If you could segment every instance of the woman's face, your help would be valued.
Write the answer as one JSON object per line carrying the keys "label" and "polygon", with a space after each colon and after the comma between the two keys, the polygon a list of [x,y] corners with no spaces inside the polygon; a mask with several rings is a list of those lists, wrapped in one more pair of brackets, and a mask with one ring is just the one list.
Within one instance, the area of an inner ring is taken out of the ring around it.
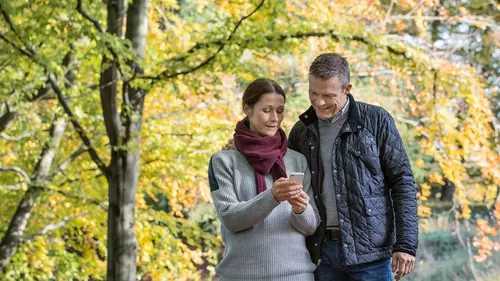
{"label": "woman's face", "polygon": [[284,116],[284,109],[285,101],[283,96],[275,92],[271,92],[262,95],[258,102],[252,106],[244,105],[244,113],[248,116],[250,125],[250,131],[261,136],[274,136],[279,129]]}

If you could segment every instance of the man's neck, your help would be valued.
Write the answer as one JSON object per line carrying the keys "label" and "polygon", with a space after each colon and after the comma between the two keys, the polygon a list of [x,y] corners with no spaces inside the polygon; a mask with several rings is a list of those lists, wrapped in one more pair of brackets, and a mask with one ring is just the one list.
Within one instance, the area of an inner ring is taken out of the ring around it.
{"label": "man's neck", "polygon": [[333,116],[327,119],[322,119],[326,121],[333,122],[335,120],[339,119],[347,110],[348,105],[349,101],[347,98],[346,101],[343,106],[342,106],[340,110],[333,114]]}

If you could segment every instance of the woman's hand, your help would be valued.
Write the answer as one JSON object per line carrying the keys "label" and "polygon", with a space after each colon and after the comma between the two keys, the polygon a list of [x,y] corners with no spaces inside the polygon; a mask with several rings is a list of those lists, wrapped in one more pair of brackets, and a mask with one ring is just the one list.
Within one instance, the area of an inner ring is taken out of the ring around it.
{"label": "woman's hand", "polygon": [[273,183],[271,191],[276,201],[281,202],[286,200],[290,200],[300,196],[300,192],[302,192],[302,187],[301,185],[297,185],[295,182],[285,178],[280,178]]}
{"label": "woman's hand", "polygon": [[309,202],[310,198],[302,189],[299,194],[300,195],[296,197],[288,200],[288,202],[292,205],[292,209],[294,213],[299,214],[303,212],[306,209]]}
{"label": "woman's hand", "polygon": [[237,149],[236,146],[234,139],[229,139],[227,143],[221,148],[221,151],[228,150],[235,150]]}

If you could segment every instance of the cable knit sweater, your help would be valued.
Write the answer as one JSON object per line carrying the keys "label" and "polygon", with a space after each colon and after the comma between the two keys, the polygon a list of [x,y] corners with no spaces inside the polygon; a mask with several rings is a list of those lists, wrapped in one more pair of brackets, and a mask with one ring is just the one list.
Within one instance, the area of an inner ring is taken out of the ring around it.
{"label": "cable knit sweater", "polygon": [[[236,150],[226,150],[214,154],[210,160],[209,169],[209,180],[212,198],[222,225],[221,233],[225,246],[224,256],[217,266],[216,271],[221,277],[221,281],[242,281],[246,280],[259,281],[314,281],[313,272],[316,266],[311,260],[306,247],[305,236],[313,234],[319,224],[319,217],[312,199],[306,209],[301,214],[295,214],[287,201],[277,202],[271,192],[273,180],[270,174],[265,176],[267,190],[257,195],[256,188],[254,170],[241,153]],[[305,157],[298,152],[288,149],[284,158],[287,172],[305,172],[303,190],[312,198],[310,183],[311,178]]]}

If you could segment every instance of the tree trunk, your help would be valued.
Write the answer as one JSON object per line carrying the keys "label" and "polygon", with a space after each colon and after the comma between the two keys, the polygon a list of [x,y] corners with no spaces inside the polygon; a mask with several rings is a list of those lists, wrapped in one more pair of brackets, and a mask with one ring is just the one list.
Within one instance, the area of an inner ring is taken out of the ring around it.
{"label": "tree trunk", "polygon": [[15,253],[20,243],[22,244],[24,232],[36,201],[40,194],[46,177],[49,175],[50,168],[66,127],[67,121],[62,117],[57,117],[54,121],[51,128],[50,139],[45,146],[41,153],[40,159],[35,168],[33,179],[33,183],[30,183],[28,189],[24,195],[15,212],[4,235],[0,244],[0,270],[2,272],[6,265]]}
{"label": "tree trunk", "polygon": [[[67,121],[64,116],[55,115],[50,131],[50,136],[43,149],[40,155],[39,160],[36,165],[27,190],[18,206],[0,243],[0,273],[5,267],[16,251],[18,247],[23,241],[23,235],[35,204],[45,184],[46,179],[49,175],[52,164],[67,125]],[[74,81],[73,71],[68,70],[65,77],[66,82],[65,84],[69,87],[73,85]],[[62,63],[65,67],[69,67],[73,58],[73,53],[70,51],[65,57]]]}
{"label": "tree trunk", "polygon": [[454,194],[455,194],[455,185],[447,179],[445,179],[445,185],[442,186],[440,201],[452,202]]}
{"label": "tree trunk", "polygon": [[[120,124],[119,138],[112,143],[120,144],[120,148],[111,150],[111,161],[107,178],[109,186],[108,235],[108,258],[107,281],[136,281],[136,266],[137,244],[135,229],[135,201],[139,171],[139,149],[142,112],[144,100],[144,91],[132,88],[126,81],[123,87],[123,102],[120,123],[112,122],[118,118],[113,111],[113,118],[106,121],[111,127]],[[128,9],[127,16],[127,31],[126,36],[132,43],[138,59],[143,57],[146,39],[148,21],[147,16],[148,0],[134,0]],[[133,71],[140,71],[135,62],[130,62]],[[116,101],[116,87],[114,91]]]}
{"label": "tree trunk", "polygon": [[[102,106],[106,130],[110,141],[111,147],[117,147],[121,129],[116,96],[117,94],[118,70],[118,62],[114,61],[115,58],[110,58],[105,55],[104,54],[101,66],[100,87],[101,106]],[[107,32],[121,38],[126,9],[127,0],[108,0],[107,9]]]}

